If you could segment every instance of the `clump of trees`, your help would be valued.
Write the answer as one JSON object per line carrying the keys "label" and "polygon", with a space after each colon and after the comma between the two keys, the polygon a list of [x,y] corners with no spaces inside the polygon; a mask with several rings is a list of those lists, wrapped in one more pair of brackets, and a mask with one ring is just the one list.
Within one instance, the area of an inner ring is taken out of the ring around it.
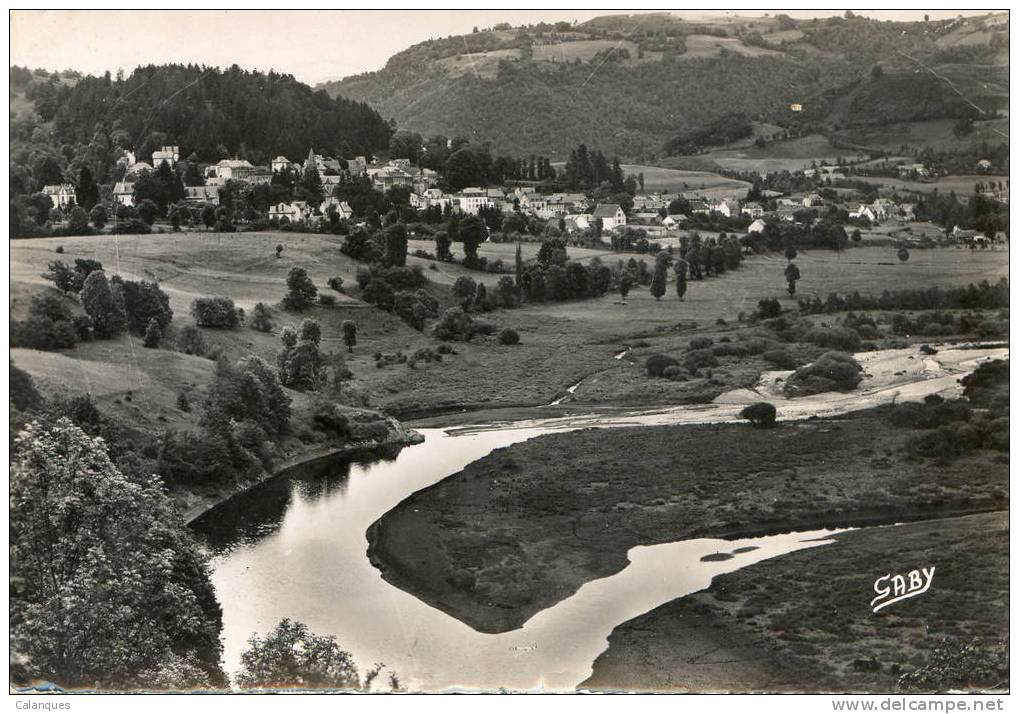
{"label": "clump of trees", "polygon": [[793,397],[832,391],[848,391],[857,387],[862,379],[862,368],[852,356],[843,352],[831,351],[823,354],[815,361],[796,370],[787,380],[784,391],[788,396]]}
{"label": "clump of trees", "polygon": [[799,300],[800,313],[813,314],[853,310],[888,310],[893,309],[916,310],[971,309],[999,309],[1009,307],[1009,280],[1002,277],[996,284],[985,281],[963,287],[913,289],[885,291],[879,296],[864,296],[857,292],[841,295],[832,291],[824,301],[816,297],[811,299],[803,298]]}
{"label": "clump of trees", "polygon": [[238,684],[245,689],[271,689],[288,688],[311,689],[325,688],[334,689],[357,689],[361,687],[361,680],[351,654],[341,649],[333,636],[317,636],[300,622],[283,619],[264,638],[253,635],[248,641],[248,649],[241,654],[241,668],[236,678]]}
{"label": "clump of trees", "polygon": [[232,329],[238,327],[240,323],[240,317],[232,299],[228,297],[202,297],[194,299],[191,306],[191,314],[194,318],[197,325],[201,327]]}

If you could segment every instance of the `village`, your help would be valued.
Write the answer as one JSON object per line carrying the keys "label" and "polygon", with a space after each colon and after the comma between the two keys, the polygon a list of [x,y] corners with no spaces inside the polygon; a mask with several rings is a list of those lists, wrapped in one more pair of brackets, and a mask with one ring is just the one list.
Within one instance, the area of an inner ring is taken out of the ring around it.
{"label": "village", "polygon": [[[515,214],[545,222],[545,234],[561,235],[578,245],[616,244],[613,238],[631,231],[627,247],[643,238],[656,241],[659,247],[675,245],[693,230],[738,233],[745,246],[770,225],[808,227],[824,219],[848,225],[855,238],[919,248],[945,244],[987,248],[1008,241],[1006,232],[938,225],[916,218],[916,194],[866,195],[842,186],[847,180],[844,167],[821,163],[791,173],[814,188],[790,193],[763,189],[751,201],[746,190],[635,191],[625,205],[591,198],[592,191],[549,191],[550,182],[513,181],[511,185],[465,187],[459,190],[444,190],[444,175],[401,158],[380,161],[376,156],[339,159],[309,151],[303,163],[278,155],[266,166],[256,166],[246,159],[230,158],[206,165],[184,157],[179,146],[167,144],[152,152],[150,161],[139,160],[134,152],[126,151],[116,164],[121,177],[111,188],[110,230],[116,231],[116,220],[133,218],[148,194],[139,190],[139,182],[164,170],[182,183],[182,201],[166,210],[166,224],[172,223],[175,211],[179,222],[214,227],[316,231],[342,224],[352,227],[365,226],[368,216],[358,215],[343,196],[342,185],[358,181],[406,208],[404,220],[420,219],[430,223],[455,215],[482,216],[490,234],[501,226],[503,217]],[[57,219],[78,205],[74,184],[45,185]],[[321,185],[321,200],[297,200],[292,188],[300,182],[307,183],[312,172],[317,175],[310,183]],[[903,163],[896,166],[899,175],[916,179],[932,175],[924,164]],[[238,201],[233,196],[248,196],[259,187],[271,198],[260,212],[254,200]],[[1008,186],[990,182],[987,195],[1007,206]],[[222,193],[230,193],[232,211],[223,211]]]}

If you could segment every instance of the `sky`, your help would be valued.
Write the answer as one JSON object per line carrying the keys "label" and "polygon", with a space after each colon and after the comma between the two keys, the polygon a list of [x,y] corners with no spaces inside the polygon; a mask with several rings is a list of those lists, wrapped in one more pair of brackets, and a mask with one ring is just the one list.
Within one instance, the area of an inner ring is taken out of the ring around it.
{"label": "sky", "polygon": [[[599,15],[634,13],[630,10],[599,9],[595,10],[476,10],[250,11],[26,10],[10,12],[11,64],[51,70],[73,69],[88,74],[131,70],[144,64],[189,63],[226,67],[236,63],[244,68],[288,73],[309,84],[380,69],[390,56],[420,41],[449,35],[469,33],[475,26],[485,28],[505,21],[513,25],[541,22],[583,21]],[[933,20],[989,12],[984,10],[854,11],[858,14],[881,19],[905,20],[921,19],[925,11]],[[817,11],[783,10],[795,17],[842,15],[843,10]],[[725,14],[723,9],[697,12],[700,16]],[[741,15],[763,15],[767,9],[737,12]],[[696,13],[676,13],[688,17]]]}

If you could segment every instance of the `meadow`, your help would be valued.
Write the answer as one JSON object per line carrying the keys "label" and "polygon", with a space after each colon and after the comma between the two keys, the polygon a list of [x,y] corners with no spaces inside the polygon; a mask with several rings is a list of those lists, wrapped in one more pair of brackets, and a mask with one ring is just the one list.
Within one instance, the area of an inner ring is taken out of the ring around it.
{"label": "meadow", "polygon": [[[286,275],[292,266],[306,267],[321,292],[335,295],[335,306],[315,306],[303,314],[272,309],[276,332],[309,316],[321,321],[324,350],[342,352],[341,325],[346,318],[358,324],[358,344],[346,360],[354,375],[347,398],[404,416],[470,408],[545,404],[583,377],[623,366],[612,357],[626,344],[672,334],[679,322],[687,329],[713,329],[719,317],[733,324],[740,313],[751,314],[761,298],[776,297],[788,308],[796,305],[785,293],[784,259],[776,255],[751,256],[739,270],[720,277],[690,282],[685,301],[677,301],[672,290],[659,302],[643,287],[634,288],[624,302],[614,292],[600,298],[559,303],[527,304],[515,310],[498,310],[481,317],[499,326],[517,329],[522,343],[507,347],[490,337],[452,345],[457,353],[438,363],[376,367],[374,353],[409,353],[438,345],[430,334],[415,331],[393,315],[359,301],[356,287],[343,294],[326,288],[329,276],[342,276],[345,286],[356,286],[357,263],[338,251],[343,238],[316,234],[276,233],[214,234],[205,232],[138,236],[102,236],[22,240],[11,243],[12,319],[23,319],[31,295],[53,288],[41,277],[50,261],[95,258],[111,273],[159,282],[170,298],[176,329],[194,323],[189,314],[191,301],[198,296],[227,295],[249,312],[257,301],[275,306],[284,295]],[[172,396],[182,388],[198,390],[210,378],[213,362],[163,350],[145,350],[136,338],[124,336],[116,340],[86,343],[66,352],[42,354],[13,353],[16,364],[39,378],[44,388],[102,392],[105,403],[130,415],[138,411],[123,400],[128,390],[151,390],[153,408],[139,418],[156,423],[193,420],[174,410]],[[978,251],[939,249],[913,251],[909,261],[901,264],[890,247],[860,247],[838,254],[827,251],[802,251],[797,260],[802,275],[797,294],[824,298],[830,291],[876,293],[886,289],[957,285],[1008,275],[1008,250]],[[236,330],[202,329],[211,345],[234,360],[252,352],[272,361],[279,348],[278,336],[243,327]],[[411,257],[408,264],[421,264],[436,296],[450,305],[449,287],[461,274],[494,286],[500,276],[468,270],[461,266]],[[598,257],[607,264],[632,258],[653,263],[653,257],[570,247],[570,257],[584,261]],[[516,245],[485,243],[478,254],[512,265]],[[533,260],[539,245],[523,243],[524,260]],[[435,249],[430,242],[412,241],[411,248]],[[277,243],[285,246],[280,258],[274,256]]]}

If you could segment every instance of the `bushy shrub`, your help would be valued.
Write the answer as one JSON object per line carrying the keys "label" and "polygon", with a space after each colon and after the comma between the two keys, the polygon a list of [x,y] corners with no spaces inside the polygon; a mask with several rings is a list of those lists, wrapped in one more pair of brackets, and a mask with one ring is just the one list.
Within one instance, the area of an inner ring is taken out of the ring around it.
{"label": "bushy shrub", "polygon": [[762,319],[777,318],[781,313],[781,306],[779,302],[776,298],[771,298],[767,299],[758,300],[757,316]]}
{"label": "bushy shrub", "polygon": [[181,329],[178,333],[176,339],[176,347],[178,351],[188,355],[205,356],[209,350],[208,342],[202,332],[197,327],[188,325]]}
{"label": "bushy shrub", "polygon": [[753,338],[748,340],[744,340],[737,342],[725,342],[713,345],[711,348],[712,353],[718,357],[729,356],[748,356],[761,354],[769,349],[773,343],[762,338]]}
{"label": "bushy shrub", "polygon": [[519,332],[511,328],[504,328],[499,334],[499,340],[502,345],[514,345],[519,344],[520,340]]}
{"label": "bushy shrub", "polygon": [[684,364],[687,370],[694,373],[697,369],[714,367],[718,365],[718,360],[714,353],[709,349],[689,350],[684,356]]}
{"label": "bushy shrub", "polygon": [[805,337],[806,341],[821,347],[849,352],[858,351],[861,341],[860,336],[856,331],[844,328],[814,327],[808,331]]}
{"label": "bushy shrub", "polygon": [[777,410],[772,404],[764,402],[760,402],[749,405],[740,411],[740,417],[749,421],[754,426],[762,428],[770,428],[774,427],[777,416]]}
{"label": "bushy shrub", "polygon": [[267,333],[271,331],[273,326],[270,316],[269,308],[263,303],[259,302],[253,308],[251,320],[251,327],[258,331]]}
{"label": "bushy shrub", "polygon": [[337,301],[335,296],[330,294],[325,293],[321,293],[319,296],[319,303],[324,306],[334,306]]}
{"label": "bushy shrub", "polygon": [[327,284],[329,288],[335,291],[339,292],[343,292],[343,278],[338,276],[333,276],[328,279]]}
{"label": "bushy shrub", "polygon": [[969,375],[963,377],[960,381],[964,388],[963,394],[974,406],[985,408],[991,406],[994,399],[999,396],[1008,396],[1009,378],[1009,361],[996,359],[981,364]]}
{"label": "bushy shrub", "polygon": [[665,368],[662,372],[662,376],[667,379],[675,381],[685,380],[685,374],[683,369],[677,365],[673,365]]}
{"label": "bushy shrub", "polygon": [[781,370],[795,370],[798,365],[796,360],[788,351],[781,349],[775,349],[767,351],[762,354],[762,358],[771,365]]}
{"label": "bushy shrub", "polygon": [[70,309],[61,297],[48,293],[43,293],[32,298],[27,319],[11,325],[11,345],[17,347],[45,350],[52,350],[73,348],[77,341],[77,334]]}
{"label": "bushy shrub", "polygon": [[832,391],[847,391],[856,387],[862,379],[862,369],[858,362],[850,355],[834,351],[825,353],[812,363],[799,368],[788,379],[784,390],[788,396],[799,396]]}
{"label": "bushy shrub", "polygon": [[201,297],[193,300],[190,311],[198,326],[204,327],[232,329],[239,326],[239,315],[232,299],[228,297]]}
{"label": "bushy shrub", "polygon": [[648,357],[645,362],[645,367],[648,375],[652,377],[660,377],[664,376],[664,370],[669,367],[674,366],[678,366],[679,362],[674,358],[670,356],[662,354],[655,354]]}
{"label": "bushy shrub", "polygon": [[9,399],[12,406],[21,411],[33,410],[42,405],[43,400],[36,388],[32,377],[26,372],[15,366],[12,360],[9,365]]}
{"label": "bushy shrub", "polygon": [[972,409],[966,402],[959,400],[947,401],[943,400],[927,400],[923,403],[911,402],[904,402],[895,406],[890,413],[889,418],[892,424],[899,427],[907,427],[917,429],[933,429],[951,423],[961,421],[970,421],[972,414]]}
{"label": "bushy shrub", "polygon": [[691,339],[688,348],[689,350],[710,348],[715,343],[711,338],[702,336]]}

